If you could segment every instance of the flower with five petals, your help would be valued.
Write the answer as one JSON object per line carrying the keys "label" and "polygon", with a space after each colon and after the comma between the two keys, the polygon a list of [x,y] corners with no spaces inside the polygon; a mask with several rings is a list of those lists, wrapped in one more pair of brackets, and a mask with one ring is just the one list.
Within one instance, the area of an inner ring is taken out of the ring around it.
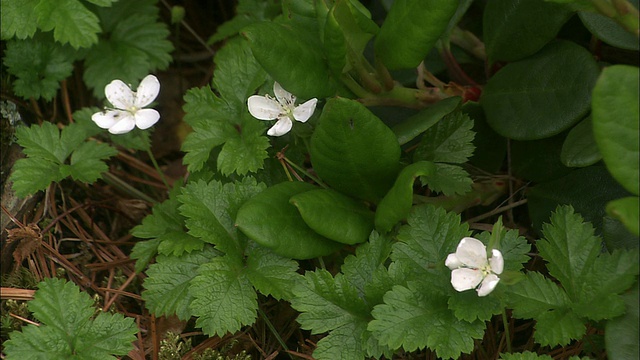
{"label": "flower with five petals", "polygon": [[485,296],[492,292],[500,280],[498,276],[503,272],[504,264],[504,260],[501,252],[497,249],[493,249],[491,258],[487,258],[487,253],[485,245],[480,241],[474,238],[466,237],[460,241],[455,253],[449,254],[444,264],[452,270],[451,279],[451,283],[455,290],[459,292],[475,288],[479,296]]}
{"label": "flower with five petals", "polygon": [[160,115],[155,109],[145,109],[144,107],[150,104],[158,95],[160,88],[160,84],[157,78],[153,75],[148,75],[141,82],[136,91],[133,91],[130,87],[120,80],[114,80],[105,87],[105,94],[107,99],[115,108],[96,113],[92,115],[92,120],[101,128],[106,129],[113,134],[123,134],[129,132],[136,126],[141,129],[146,129],[154,125],[160,119]]}
{"label": "flower with five petals", "polygon": [[271,136],[280,136],[285,134],[290,131],[293,125],[292,119],[304,123],[313,115],[318,100],[314,98],[298,106],[295,106],[296,97],[285,90],[276,82],[274,88],[275,99],[268,95],[263,96],[255,95],[249,97],[247,103],[250,114],[260,120],[279,120],[268,130],[267,134]]}

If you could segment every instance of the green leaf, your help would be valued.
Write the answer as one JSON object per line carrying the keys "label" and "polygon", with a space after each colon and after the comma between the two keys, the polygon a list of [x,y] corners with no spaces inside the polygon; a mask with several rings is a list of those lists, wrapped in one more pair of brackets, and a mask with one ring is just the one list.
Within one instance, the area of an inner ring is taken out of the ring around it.
{"label": "green leaf", "polygon": [[563,144],[560,156],[562,163],[568,167],[583,167],[592,165],[601,160],[602,156],[599,151],[594,138],[592,120],[590,116],[576,125],[568,134]]}
{"label": "green leaf", "polygon": [[636,195],[640,195],[640,166],[637,161],[640,153],[640,111],[637,106],[640,92],[636,79],[640,76],[639,68],[625,65],[610,66],[604,69],[593,90],[593,97],[592,110],[594,135],[604,161],[612,175],[626,189]]}
{"label": "green leaf", "polygon": [[378,205],[375,215],[375,225],[377,230],[383,233],[390,231],[394,225],[408,216],[413,202],[413,186],[415,179],[419,176],[428,176],[434,173],[436,168],[434,163],[427,161],[420,161],[407,166],[403,169],[398,176],[393,186]]}
{"label": "green leaf", "polygon": [[437,163],[436,165],[436,170],[429,176],[424,176],[420,177],[421,182],[429,186],[430,189],[435,192],[440,192],[446,196],[453,196],[457,194],[462,195],[468,193],[471,189],[473,182],[468,173],[460,166],[456,165]]}
{"label": "green leaf", "polygon": [[358,290],[358,294],[361,298],[365,298],[370,305],[374,305],[382,302],[382,297],[386,291],[391,290],[390,280],[385,266],[390,255],[392,243],[388,237],[380,235],[376,232],[372,232],[369,241],[357,247],[354,255],[350,255],[346,257],[342,266],[341,271],[349,282]]}
{"label": "green leaf", "polygon": [[599,69],[591,54],[582,47],[567,41],[556,41],[548,45],[535,55],[507,65],[491,78],[484,89],[480,101],[486,114],[489,125],[497,132],[506,137],[518,140],[531,140],[545,138],[559,133],[573,125],[586,114],[589,109],[591,98],[591,90],[595,84]]}
{"label": "green leaf", "polygon": [[446,29],[449,21],[458,7],[458,3],[446,0],[434,0],[426,2],[417,2],[409,0],[395,0],[375,40],[374,45],[376,55],[388,69],[416,68],[426,56]]}
{"label": "green leaf", "polygon": [[42,0],[33,10],[37,16],[39,28],[45,31],[53,30],[55,40],[63,44],[68,43],[76,49],[89,47],[98,41],[97,34],[101,31],[98,17],[90,11],[78,0]]}
{"label": "green leaf", "polygon": [[334,241],[352,245],[366,241],[373,228],[373,212],[363,203],[348,197],[338,192],[328,189],[317,189],[294,195],[289,202],[297,208],[304,221],[308,226],[319,234]]}
{"label": "green leaf", "polygon": [[71,75],[73,68],[73,55],[68,49],[43,37],[37,37],[32,39],[20,40],[12,40],[7,42],[3,62],[9,73],[16,77],[13,86],[13,90],[17,95],[27,99],[32,98],[50,100],[56,95],[60,82]]}
{"label": "green leaf", "polygon": [[461,97],[452,97],[443,99],[401,122],[393,127],[392,130],[396,135],[400,144],[403,145],[409,142],[422,133],[426,131],[436,124],[448,114],[455,110],[460,105],[461,101]]}
{"label": "green leaf", "polygon": [[189,229],[190,234],[216,246],[217,249],[236,258],[241,258],[245,244],[238,234],[235,224],[236,215],[241,205],[246,201],[253,198],[264,189],[264,184],[258,184],[252,177],[248,177],[239,182],[223,184],[215,180],[208,183],[202,180],[188,184],[182,191],[182,195],[177,197],[182,204],[179,209],[181,214],[186,218],[185,224]]}
{"label": "green leaf", "polygon": [[144,286],[145,290],[142,293],[142,297],[145,302],[145,306],[156,316],[166,316],[175,315],[182,320],[188,320],[192,315],[189,306],[193,299],[188,290],[191,281],[197,274],[198,267],[220,254],[208,246],[202,251],[195,252],[181,256],[158,256],[156,263],[150,266],[146,273],[147,277],[144,281]]}
{"label": "green leaf", "polygon": [[535,353],[528,351],[524,351],[526,352],[518,353],[508,353],[500,354],[500,359],[505,360],[550,360],[554,359],[551,356],[547,355],[539,355]]}
{"label": "green leaf", "polygon": [[48,278],[39,283],[33,299],[28,306],[41,325],[28,325],[19,332],[15,331],[10,334],[10,339],[4,343],[4,350],[8,358],[49,359],[113,359],[113,355],[124,355],[133,349],[132,343],[138,330],[132,318],[125,318],[120,314],[100,313],[95,319],[91,319],[96,310],[92,307],[93,302],[89,295],[78,288],[75,284],[54,278]]}
{"label": "green leaf", "polygon": [[26,159],[20,159],[14,164],[12,173],[10,179],[13,183],[12,188],[16,193],[17,196],[23,198],[30,194],[33,194],[40,190],[44,190],[53,182],[58,182],[66,176],[61,172],[60,165],[45,159],[39,158],[28,158]]}
{"label": "green leaf", "polygon": [[384,296],[384,303],[374,307],[372,314],[376,318],[369,323],[368,328],[381,343],[387,345],[392,349],[397,349],[401,347],[406,351],[412,351],[426,347],[436,351],[439,358],[458,358],[461,353],[470,353],[474,347],[474,339],[481,339],[484,333],[484,323],[480,321],[468,322],[458,320],[447,308],[447,298],[433,293],[417,284],[410,282],[407,287],[397,285]]}
{"label": "green leaf", "polygon": [[34,35],[37,29],[37,15],[33,10],[40,0],[27,0],[23,1],[3,0],[0,3],[2,10],[0,13],[0,21],[1,33],[0,37],[4,40],[8,40],[13,37],[20,39],[25,39]]}
{"label": "green leaf", "polygon": [[483,36],[490,64],[497,61],[515,61],[535,53],[551,41],[555,39],[557,34],[566,21],[574,14],[569,8],[559,4],[535,0],[498,0],[487,3],[483,17]]}
{"label": "green leaf", "polygon": [[272,22],[259,22],[251,25],[243,30],[242,35],[248,39],[253,54],[257,60],[272,78],[280,84],[285,89],[300,98],[304,99],[329,97],[335,94],[337,86],[334,80],[328,76],[329,70],[323,59],[320,47],[313,44],[313,34],[305,33],[304,29]]}
{"label": "green leaf", "polygon": [[272,250],[275,254],[294,259],[308,259],[327,255],[339,249],[343,245],[330,240],[320,235],[307,226],[295,206],[291,205],[289,201],[291,197],[297,194],[315,189],[313,185],[302,182],[284,182],[266,189],[246,202],[239,210],[236,220],[236,226],[245,234],[257,243]]}
{"label": "green leaf", "polygon": [[270,250],[252,243],[255,246],[250,246],[247,252],[246,269],[246,273],[252,285],[264,295],[269,295],[277,299],[285,299],[287,300],[292,298],[292,287],[301,280],[301,276],[297,272],[299,266],[297,262],[291,259],[279,256],[274,253]]}
{"label": "green leaf", "polygon": [[640,336],[639,323],[639,295],[638,286],[634,286],[630,291],[622,295],[625,305],[625,315],[619,317],[608,321],[605,327],[605,341],[607,354],[610,359],[634,359],[640,357],[640,352],[639,345],[637,340]]}
{"label": "green leaf", "polygon": [[384,196],[393,183],[399,167],[400,147],[395,135],[384,123],[361,104],[355,101],[342,98],[334,98],[327,101],[311,140],[310,152],[311,160],[315,170],[322,179],[336,190],[361,199],[375,202]]}
{"label": "green leaf", "polygon": [[264,161],[268,156],[267,150],[271,145],[268,138],[263,136],[264,130],[264,124],[258,121],[247,113],[243,113],[240,118],[241,122],[235,126],[242,130],[239,132],[233,132],[235,136],[227,140],[223,146],[218,157],[218,168],[223,175],[231,175],[234,171],[241,176],[249,172],[256,172],[263,167]]}
{"label": "green leaf", "polygon": [[[619,48],[636,51],[639,51],[638,37],[625,29],[617,22],[613,19],[596,12],[580,11],[578,14],[584,25],[591,33],[604,42],[608,44]],[[637,9],[638,7],[638,0],[631,0],[628,2]]]}
{"label": "green leaf", "polygon": [[608,214],[622,222],[628,230],[637,236],[640,235],[639,214],[640,203],[639,199],[636,195],[635,197],[627,197],[615,200],[608,203],[606,209]]}
{"label": "green leaf", "polygon": [[74,150],[70,160],[70,176],[75,180],[81,181],[85,183],[92,183],[101,177],[101,173],[108,171],[108,165],[103,161],[119,153],[116,149],[104,143],[99,143],[96,141],[91,140],[84,143]]}
{"label": "green leaf", "polygon": [[162,241],[161,239],[156,238],[151,240],[143,241],[136,242],[130,254],[130,258],[136,260],[135,267],[136,274],[142,272],[151,261],[155,257],[158,252],[158,248]]}
{"label": "green leaf", "polygon": [[234,333],[240,330],[242,326],[252,324],[255,320],[258,307],[256,293],[244,271],[242,262],[229,256],[213,258],[210,262],[200,266],[198,274],[191,282],[189,294],[194,298],[190,306],[192,314],[198,317],[196,321],[196,326],[201,328],[205,334],[212,336],[224,336],[227,332]]}
{"label": "green leaf", "polygon": [[474,124],[467,114],[460,112],[456,112],[446,116],[434,126],[426,130],[414,155],[414,161],[423,160],[436,162],[457,163],[464,163],[471,157],[475,148],[472,144],[475,134],[472,130]]}

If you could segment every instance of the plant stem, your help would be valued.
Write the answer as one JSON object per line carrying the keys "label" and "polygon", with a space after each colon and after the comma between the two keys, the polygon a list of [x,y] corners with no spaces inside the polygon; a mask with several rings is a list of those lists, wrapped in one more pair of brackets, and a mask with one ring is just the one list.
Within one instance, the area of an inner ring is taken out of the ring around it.
{"label": "plant stem", "polygon": [[504,306],[502,309],[502,317],[506,340],[507,350],[510,354],[512,352],[511,339],[510,333],[509,326],[506,313],[506,309]]}
{"label": "plant stem", "polygon": [[[267,326],[283,349],[288,352],[289,350],[286,344],[277,331],[264,312],[259,306],[258,308],[258,312],[264,321]],[[290,353],[289,356],[293,359],[292,355]]]}
{"label": "plant stem", "polygon": [[318,184],[322,187],[326,189],[329,187],[325,184],[319,179],[312,175],[306,170],[293,162],[285,156],[283,158],[288,164],[308,177]]}
{"label": "plant stem", "polygon": [[154,204],[158,202],[158,201],[152,198],[133,187],[121,179],[114,175],[108,172],[102,173],[102,178],[106,183],[119,189],[135,197],[140,199]]}
{"label": "plant stem", "polygon": [[160,176],[163,182],[167,189],[171,189],[171,188],[166,179],[164,174],[160,168],[152,152],[150,147],[147,147],[147,152],[156,170]]}

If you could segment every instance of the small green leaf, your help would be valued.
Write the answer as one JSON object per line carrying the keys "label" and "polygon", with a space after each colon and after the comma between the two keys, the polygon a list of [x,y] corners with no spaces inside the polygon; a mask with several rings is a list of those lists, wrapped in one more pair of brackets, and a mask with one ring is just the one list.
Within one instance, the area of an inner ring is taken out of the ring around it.
{"label": "small green leaf", "polygon": [[264,124],[252,117],[247,113],[243,113],[240,118],[240,123],[236,125],[241,131],[232,133],[236,136],[228,139],[222,147],[217,159],[218,163],[218,168],[223,175],[232,175],[234,172],[240,175],[244,175],[250,172],[256,172],[263,167],[264,160],[268,157],[267,149],[271,146],[268,138],[264,136]]}
{"label": "small green leaf", "polygon": [[593,90],[593,101],[592,105],[593,127],[595,138],[605,163],[613,176],[624,188],[636,195],[640,195],[640,166],[637,161],[640,153],[640,111],[637,106],[640,92],[636,79],[640,76],[638,67],[623,65],[616,65],[604,69]]}
{"label": "small green leaf", "polygon": [[37,29],[37,16],[33,9],[41,0],[26,0],[22,1],[6,0],[2,0],[0,3],[2,10],[0,13],[0,19],[1,33],[0,37],[3,40],[8,40],[14,36],[19,39],[25,39],[34,35]]}
{"label": "small green leaf", "polygon": [[468,193],[471,189],[473,181],[469,175],[461,166],[449,164],[435,163],[436,169],[430,176],[421,176],[420,181],[424,184],[428,185],[431,190],[435,192],[439,192],[446,196],[462,195]]}
{"label": "small green leaf", "polygon": [[410,0],[395,0],[375,40],[374,44],[376,55],[382,62],[386,66],[390,69],[415,68],[426,56],[446,29],[449,21],[458,7],[458,2],[446,0],[434,0],[426,2],[418,2]]}
{"label": "small green leaf", "polygon": [[297,207],[306,224],[319,234],[329,239],[345,244],[352,245],[366,241],[373,228],[373,212],[362,203],[335,191],[327,189],[317,189],[295,195],[290,199],[290,203]]}
{"label": "small green leaf", "polygon": [[520,353],[508,353],[500,354],[500,359],[503,360],[553,360],[552,356],[546,355],[539,355],[535,353],[528,351]]}
{"label": "small green leaf", "polygon": [[636,195],[635,197],[627,197],[615,200],[608,203],[606,209],[608,214],[622,222],[628,230],[637,236],[640,235],[639,215],[640,203],[639,199]]}
{"label": "small green leaf", "polygon": [[634,359],[640,357],[640,351],[638,341],[640,334],[639,326],[640,322],[639,315],[639,295],[638,286],[634,286],[631,290],[623,295],[626,310],[624,315],[611,320],[607,321],[605,328],[605,341],[607,354],[610,359]]}
{"label": "small green leaf", "polygon": [[562,163],[568,167],[583,167],[592,165],[601,160],[602,156],[599,151],[594,138],[592,121],[590,116],[576,125],[568,134],[563,144],[560,156]]}
{"label": "small green leaf", "polygon": [[484,89],[480,101],[487,116],[488,123],[496,132],[511,139],[522,140],[542,139],[557,134],[570,127],[585,115],[589,109],[591,98],[591,92],[599,72],[598,66],[590,53],[582,47],[567,41],[554,41],[534,55],[519,61],[508,64],[491,78]]}
{"label": "small green leaf", "polygon": [[294,260],[277,255],[270,250],[252,243],[247,252],[246,269],[246,273],[252,285],[264,295],[272,296],[276,299],[283,299],[288,300],[292,298],[292,290],[296,283],[302,280],[300,275],[297,272],[299,264]]}
{"label": "small green leaf", "polygon": [[38,3],[33,10],[37,16],[39,27],[44,31],[48,31],[53,30],[55,40],[63,44],[69,43],[74,49],[90,47],[98,41],[97,34],[101,31],[98,17],[90,11],[78,0],[65,0],[51,1],[45,0]]}
{"label": "small green leaf", "polygon": [[491,63],[498,61],[515,61],[535,53],[555,38],[564,23],[574,14],[570,9],[560,4],[535,0],[494,0],[486,4],[483,17],[483,34],[488,58]]}
{"label": "small green leaf", "polygon": [[367,299],[369,304],[375,304],[382,303],[382,297],[386,291],[391,290],[390,280],[387,273],[386,264],[390,254],[392,244],[388,236],[379,235],[377,232],[372,232],[369,241],[357,247],[355,255],[350,255],[346,257],[342,266],[341,271],[347,279],[358,291],[359,296]]}
{"label": "small green leaf", "polygon": [[389,232],[394,225],[408,216],[413,202],[413,183],[418,176],[427,176],[432,174],[437,170],[434,163],[427,161],[419,161],[404,168],[400,173],[393,186],[378,205],[375,215],[375,225],[377,230],[383,233]]}
{"label": "small green leaf", "polygon": [[472,130],[474,124],[467,114],[456,112],[450,114],[433,126],[426,130],[414,155],[414,161],[423,160],[436,162],[457,163],[465,163],[472,155],[474,150],[473,141],[475,134]]}
{"label": "small green leaf", "polygon": [[240,330],[243,326],[252,324],[256,318],[258,306],[256,293],[244,271],[242,262],[229,256],[215,257],[209,262],[199,267],[198,274],[191,282],[188,293],[194,298],[190,305],[191,313],[197,317],[196,326],[201,328],[205,334],[212,336],[216,335],[223,336],[228,332],[234,333]]}
{"label": "small green leaf", "polygon": [[273,22],[261,22],[250,25],[241,33],[248,39],[254,56],[266,71],[286,90],[303,99],[330,97],[336,93],[336,85],[334,80],[328,76],[330,72],[322,57],[321,49],[313,44],[308,38],[312,38],[313,34],[305,34],[303,29],[295,28],[289,25],[285,25]]}
{"label": "small green leaf", "polygon": [[392,185],[399,168],[400,148],[395,135],[384,123],[361,104],[352,100],[341,98],[334,98],[327,101],[314,133],[311,139],[310,156],[315,170],[322,179],[336,190],[361,199],[374,202],[383,197]]}
{"label": "small green leaf", "polygon": [[[591,33],[604,42],[610,45],[620,48],[629,50],[638,51],[639,49],[638,39],[637,35],[631,33],[625,29],[617,22],[613,19],[596,12],[580,11],[578,14],[584,25]],[[629,3],[638,8],[638,0],[630,0]]]}
{"label": "small green leaf", "polygon": [[461,97],[450,97],[437,102],[416,114],[404,120],[392,128],[393,131],[396,135],[400,144],[403,145],[409,142],[430,128],[437,123],[444,117],[456,109],[461,104]]}
{"label": "small green leaf", "polygon": [[327,255],[339,249],[343,245],[330,240],[318,234],[306,225],[295,206],[291,205],[289,201],[291,197],[297,194],[315,189],[313,185],[302,182],[284,182],[268,188],[245,203],[238,212],[235,225],[245,234],[257,243],[273,250],[276,254],[293,259],[307,259]]}
{"label": "small green leaf", "polygon": [[102,173],[108,171],[108,165],[103,161],[119,153],[116,149],[104,143],[101,143],[91,140],[84,143],[74,150],[70,160],[70,176],[75,180],[81,181],[85,183],[93,183],[102,176]]}

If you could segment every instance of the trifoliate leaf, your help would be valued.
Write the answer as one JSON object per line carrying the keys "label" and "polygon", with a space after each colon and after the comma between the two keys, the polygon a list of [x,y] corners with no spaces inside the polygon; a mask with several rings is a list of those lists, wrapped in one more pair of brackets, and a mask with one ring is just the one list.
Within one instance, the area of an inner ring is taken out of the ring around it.
{"label": "trifoliate leaf", "polygon": [[472,142],[476,134],[472,130],[473,126],[473,122],[468,115],[461,112],[455,112],[446,116],[435,125],[426,130],[418,147],[414,155],[414,161],[424,160],[436,162],[457,163],[465,163],[472,154],[475,148]]}
{"label": "trifoliate leaf", "polygon": [[460,195],[465,194],[471,190],[471,186],[473,182],[468,173],[461,167],[457,165],[436,163],[436,170],[432,175],[420,177],[421,182],[426,185],[433,191],[440,192],[446,196]]}
{"label": "trifoliate leaf", "polygon": [[197,274],[197,268],[219,254],[219,253],[210,247],[206,247],[203,251],[199,251],[177,257],[175,256],[158,256],[156,263],[151,265],[146,273],[148,277],[144,281],[144,290],[142,294],[146,306],[151,312],[157,316],[165,315],[167,316],[175,314],[179,319],[188,320],[192,315],[189,309],[189,305],[193,299],[188,290],[191,281]]}
{"label": "trifoliate leaf", "polygon": [[186,217],[186,225],[189,229],[189,234],[198,237],[204,241],[215,245],[217,249],[237,259],[241,259],[245,245],[245,239],[239,236],[235,223],[236,214],[241,205],[247,200],[264,190],[264,184],[258,184],[253,178],[247,177],[240,182],[223,184],[217,181],[206,182],[201,180],[187,185],[178,198],[182,204],[179,209],[181,214]]}
{"label": "trifoliate leaf", "polygon": [[90,11],[78,0],[41,0],[37,6],[33,9],[38,19],[38,25],[44,31],[48,31],[53,30],[55,40],[63,44],[68,43],[76,49],[83,47],[89,47],[98,41],[97,35],[101,30],[98,17]]}
{"label": "trifoliate leaf", "polygon": [[69,49],[51,41],[42,36],[23,40],[12,40],[7,42],[4,59],[4,65],[8,67],[8,72],[16,77],[13,90],[18,95],[26,99],[32,98],[50,100],[54,97],[59,87],[60,82],[71,75],[73,68],[73,56]]}
{"label": "trifoliate leaf", "polygon": [[38,321],[42,323],[39,327],[34,325],[28,325],[19,332],[12,332],[9,340],[4,343],[4,350],[8,358],[51,359],[113,359],[113,355],[124,355],[133,349],[132,343],[138,330],[132,318],[125,318],[120,314],[100,313],[95,319],[91,319],[96,310],[92,307],[93,301],[87,293],[81,292],[75,284],[54,278],[48,278],[40,283],[33,299],[28,306]]}
{"label": "trifoliate leaf", "polygon": [[384,303],[374,307],[372,314],[375,319],[369,323],[368,328],[381,343],[387,345],[392,349],[402,348],[408,352],[427,347],[436,351],[439,358],[458,358],[461,353],[470,353],[474,347],[474,339],[481,339],[484,333],[484,323],[480,321],[468,322],[459,320],[447,308],[447,297],[435,293],[414,282],[409,282],[407,287],[397,285],[384,296]]}
{"label": "trifoliate leaf", "polygon": [[190,308],[193,315],[198,316],[196,326],[202,328],[204,333],[211,336],[216,335],[222,336],[229,332],[233,333],[240,330],[242,326],[251,324],[255,321],[257,313],[257,295],[243,269],[243,265],[241,261],[230,256],[215,257],[208,263],[201,266],[196,277],[191,282],[189,293],[194,299],[191,303]]}
{"label": "trifoliate leaf", "polygon": [[301,276],[297,273],[298,263],[294,260],[277,255],[267,248],[253,244],[248,250],[246,264],[246,273],[253,286],[264,295],[270,295],[276,299],[292,299],[292,287],[298,282],[302,280]]}
{"label": "trifoliate leaf", "polygon": [[0,38],[3,40],[7,40],[15,36],[17,39],[25,39],[34,35],[37,29],[37,15],[33,10],[40,0],[26,0],[22,1],[8,0],[1,0],[0,5],[2,9],[0,13],[0,21],[1,33]]}

